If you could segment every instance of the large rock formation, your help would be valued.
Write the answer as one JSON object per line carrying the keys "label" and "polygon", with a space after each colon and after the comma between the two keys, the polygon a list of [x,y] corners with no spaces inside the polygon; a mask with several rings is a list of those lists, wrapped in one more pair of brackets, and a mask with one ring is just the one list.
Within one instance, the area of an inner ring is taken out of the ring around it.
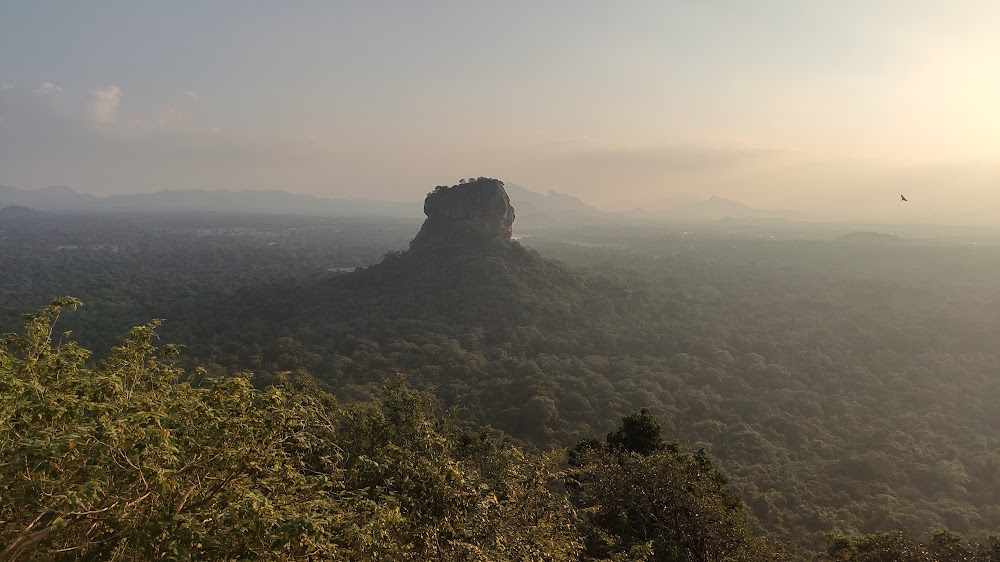
{"label": "large rock formation", "polygon": [[424,211],[427,217],[413,243],[429,242],[434,239],[449,238],[462,238],[479,235],[502,240],[510,240],[512,235],[512,226],[515,215],[502,181],[483,177],[449,187],[439,186],[425,198]]}

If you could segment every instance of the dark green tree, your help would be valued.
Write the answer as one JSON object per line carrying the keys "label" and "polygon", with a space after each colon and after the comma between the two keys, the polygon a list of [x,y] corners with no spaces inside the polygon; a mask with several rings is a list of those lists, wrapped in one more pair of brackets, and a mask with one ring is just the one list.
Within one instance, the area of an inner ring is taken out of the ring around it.
{"label": "dark green tree", "polygon": [[610,450],[617,453],[635,453],[646,456],[662,450],[667,446],[662,436],[662,429],[659,423],[647,408],[643,408],[638,411],[622,418],[622,424],[616,431],[608,434],[607,441]]}
{"label": "dark green tree", "polygon": [[571,465],[577,467],[568,472],[567,485],[576,506],[584,515],[581,528],[586,541],[585,555],[592,560],[620,559],[679,562],[738,561],[775,560],[779,555],[751,531],[743,503],[728,487],[728,480],[703,451],[693,454],[682,452],[678,446],[665,444],[660,425],[648,410],[643,409],[622,419],[622,424],[617,431],[607,434],[607,447],[594,440],[582,440],[570,452]]}

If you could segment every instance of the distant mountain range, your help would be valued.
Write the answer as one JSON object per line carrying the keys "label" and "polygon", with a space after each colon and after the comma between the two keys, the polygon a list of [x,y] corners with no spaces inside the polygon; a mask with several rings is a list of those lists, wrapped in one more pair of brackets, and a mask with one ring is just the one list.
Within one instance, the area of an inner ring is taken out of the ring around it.
{"label": "distant mountain range", "polygon": [[276,190],[259,191],[205,190],[164,190],[153,193],[116,195],[100,197],[78,192],[66,186],[56,186],[35,190],[26,190],[0,186],[0,207],[15,205],[41,211],[62,212],[196,212],[290,214],[301,214],[319,216],[364,216],[415,217],[421,214],[420,204],[368,200],[334,199],[295,194]]}
{"label": "distant mountain range", "polygon": [[[38,211],[61,212],[129,212],[152,213],[181,212],[207,212],[249,214],[299,214],[317,216],[350,216],[423,217],[422,204],[418,202],[396,202],[372,200],[327,198],[296,194],[278,190],[256,191],[250,190],[234,191],[226,189],[212,190],[187,189],[183,190],[164,190],[153,193],[117,195],[100,197],[78,192],[66,186],[56,186],[33,190],[27,190],[0,186],[0,207],[19,206]],[[545,195],[531,191],[514,184],[507,184],[505,188],[515,208],[519,224],[570,220],[605,215],[603,211],[589,205],[577,198],[551,191]]]}
{"label": "distant mountain range", "polygon": [[551,191],[544,195],[527,189],[517,184],[506,183],[504,187],[515,210],[517,224],[525,224],[561,222],[609,216],[607,212],[587,204],[579,198]]}
{"label": "distant mountain range", "polygon": [[[64,185],[31,190],[0,186],[0,207],[19,206],[38,211],[59,212],[115,212],[148,213],[201,212],[246,214],[296,214],[318,216],[423,218],[422,205],[419,201],[405,202],[317,197],[276,190],[235,190],[171,189],[150,193],[116,195],[101,197],[79,192]],[[504,185],[515,211],[517,224],[521,226],[545,226],[598,220],[611,223],[632,222],[636,220],[716,220],[725,218],[744,219],[797,219],[806,218],[792,211],[755,209],[743,203],[715,196],[702,200],[666,200],[625,213],[610,213],[590,205],[576,197],[551,191],[543,195],[511,182]]]}

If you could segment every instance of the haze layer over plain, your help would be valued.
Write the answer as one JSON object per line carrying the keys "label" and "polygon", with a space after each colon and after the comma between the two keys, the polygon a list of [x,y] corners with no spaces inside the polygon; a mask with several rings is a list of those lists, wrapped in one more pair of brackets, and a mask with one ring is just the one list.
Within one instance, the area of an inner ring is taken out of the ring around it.
{"label": "haze layer over plain", "polygon": [[[800,209],[824,217],[878,218],[884,220],[1000,216],[1000,34],[1000,4],[992,0],[971,0],[950,6],[939,2],[585,3],[509,2],[486,7],[467,4],[343,3],[304,6],[261,2],[49,4],[0,4],[0,184],[27,188],[64,183],[97,195],[175,188],[281,189],[322,196],[408,199],[415,188],[451,180],[456,172],[507,178],[537,190],[554,189],[609,209],[656,208],[664,199],[721,195],[763,208]],[[905,192],[911,203],[900,206],[898,193]]]}

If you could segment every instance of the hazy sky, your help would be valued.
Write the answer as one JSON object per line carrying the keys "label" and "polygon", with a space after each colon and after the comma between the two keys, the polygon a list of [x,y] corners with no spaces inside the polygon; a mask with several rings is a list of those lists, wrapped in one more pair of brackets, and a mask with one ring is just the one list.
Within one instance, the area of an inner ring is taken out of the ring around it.
{"label": "hazy sky", "polygon": [[[152,191],[165,188],[272,188],[316,195],[414,200],[435,185],[484,174],[541,191],[553,189],[610,209],[650,206],[668,198],[719,195],[760,207],[835,211],[861,215],[984,212],[1000,217],[1000,0],[735,1],[387,2],[314,1],[28,2],[0,0],[0,185],[31,188],[62,183],[95,194]],[[902,191],[912,200],[908,207],[896,203]]]}

